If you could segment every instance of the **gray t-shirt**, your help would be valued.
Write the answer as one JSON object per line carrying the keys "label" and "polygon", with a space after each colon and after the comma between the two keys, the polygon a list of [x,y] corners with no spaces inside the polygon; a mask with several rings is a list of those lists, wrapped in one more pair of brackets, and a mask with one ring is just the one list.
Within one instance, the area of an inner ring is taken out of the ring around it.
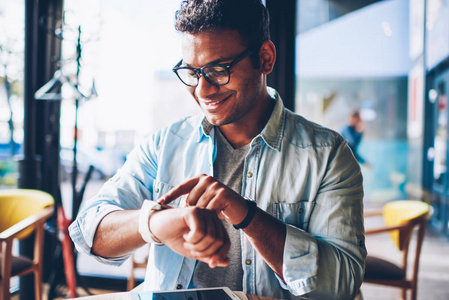
{"label": "gray t-shirt", "polygon": [[[240,232],[227,222],[223,220],[223,223],[229,234],[231,245],[229,252],[230,263],[226,268],[218,267],[212,270],[206,263],[198,262],[191,283],[191,287],[202,288],[227,286],[232,290],[239,291],[243,291],[242,281],[243,275],[243,271],[241,263],[241,249]],[[242,185],[242,177],[245,157],[249,150],[249,144],[239,149],[234,149],[232,145],[225,138],[217,127],[215,127],[217,148],[217,155],[214,164],[214,177],[218,180],[226,185],[236,192],[240,194]]]}

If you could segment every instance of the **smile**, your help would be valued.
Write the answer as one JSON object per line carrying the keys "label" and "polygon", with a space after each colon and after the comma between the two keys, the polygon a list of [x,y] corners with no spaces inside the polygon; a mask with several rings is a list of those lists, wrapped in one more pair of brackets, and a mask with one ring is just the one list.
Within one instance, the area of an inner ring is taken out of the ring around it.
{"label": "smile", "polygon": [[223,103],[231,97],[229,96],[221,100],[211,101],[207,101],[201,100],[201,102],[206,109],[210,111],[213,111],[218,109],[222,103]]}

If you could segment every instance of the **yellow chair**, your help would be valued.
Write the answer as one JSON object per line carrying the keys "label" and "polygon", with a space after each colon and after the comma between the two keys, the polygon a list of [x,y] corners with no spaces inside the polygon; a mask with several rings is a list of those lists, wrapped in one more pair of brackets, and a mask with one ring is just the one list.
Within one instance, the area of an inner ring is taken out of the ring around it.
{"label": "yellow chair", "polygon": [[[0,300],[5,300],[10,299],[10,278],[34,273],[35,289],[36,300],[42,299],[42,276],[43,254],[44,226],[47,219],[53,214],[54,206],[54,198],[49,194],[38,190],[20,189],[0,190],[0,267],[1,271],[0,276]],[[22,256],[14,256],[12,253],[13,240],[20,240],[25,238],[35,231],[34,254],[33,260]]]}
{"label": "yellow chair", "polygon": [[[364,282],[369,283],[398,287],[402,289],[402,299],[405,300],[407,295],[407,291],[411,289],[411,299],[415,300],[417,295],[418,272],[419,268],[419,261],[427,223],[432,213],[432,208],[426,203],[421,201],[404,200],[400,201],[393,201],[384,205],[382,213],[375,213],[365,214],[365,217],[383,215],[385,227],[365,231],[365,235],[377,234],[388,232],[402,256],[402,265],[397,265],[387,260],[367,255]],[[416,232],[416,245],[413,264],[411,271],[411,275],[407,276],[407,271],[409,248],[411,238],[414,232]]]}

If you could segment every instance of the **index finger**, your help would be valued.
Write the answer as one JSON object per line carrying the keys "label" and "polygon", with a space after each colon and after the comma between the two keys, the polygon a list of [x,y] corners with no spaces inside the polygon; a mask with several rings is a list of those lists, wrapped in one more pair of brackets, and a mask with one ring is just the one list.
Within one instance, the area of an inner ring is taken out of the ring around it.
{"label": "index finger", "polygon": [[199,177],[194,177],[177,186],[172,189],[166,194],[157,201],[160,203],[167,204],[182,196],[183,195],[187,194],[197,185],[199,181]]}

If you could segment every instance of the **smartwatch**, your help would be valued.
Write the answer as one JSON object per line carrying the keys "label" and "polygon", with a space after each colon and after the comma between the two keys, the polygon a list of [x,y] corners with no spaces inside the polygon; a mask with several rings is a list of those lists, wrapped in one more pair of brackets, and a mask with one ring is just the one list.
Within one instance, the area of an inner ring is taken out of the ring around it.
{"label": "smartwatch", "polygon": [[143,240],[149,243],[153,243],[159,245],[163,245],[163,243],[155,236],[151,233],[149,226],[149,221],[151,217],[155,212],[171,208],[173,207],[163,204],[159,203],[155,201],[148,200],[144,200],[143,204],[140,211],[139,220],[139,232],[141,235]]}

